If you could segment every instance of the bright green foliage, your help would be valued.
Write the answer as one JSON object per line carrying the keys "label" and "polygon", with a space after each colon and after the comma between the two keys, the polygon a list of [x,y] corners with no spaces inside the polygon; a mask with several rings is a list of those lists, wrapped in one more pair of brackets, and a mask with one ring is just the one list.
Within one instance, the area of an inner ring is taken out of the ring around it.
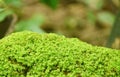
{"label": "bright green foliage", "polygon": [[75,38],[66,38],[63,36],[58,35],[54,34],[40,34],[32,32],[27,31],[23,31],[23,32],[14,33],[0,40],[0,77],[120,77],[120,51],[101,47],[92,46],[86,43],[82,42]]}

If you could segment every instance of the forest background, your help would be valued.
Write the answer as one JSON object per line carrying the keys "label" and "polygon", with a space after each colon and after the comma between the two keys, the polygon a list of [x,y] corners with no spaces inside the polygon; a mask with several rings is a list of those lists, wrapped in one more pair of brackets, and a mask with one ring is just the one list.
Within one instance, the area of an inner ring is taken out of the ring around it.
{"label": "forest background", "polygon": [[101,46],[110,47],[118,49],[120,48],[120,38],[119,40],[120,33],[119,28],[120,30],[120,23],[119,16],[120,18],[119,9],[119,0],[0,0],[0,38],[2,38],[14,32],[20,32],[18,31],[28,30],[40,33],[55,33],[57,34],[64,35],[67,37],[74,38],[78,38],[83,41],[84,41],[93,45]]}

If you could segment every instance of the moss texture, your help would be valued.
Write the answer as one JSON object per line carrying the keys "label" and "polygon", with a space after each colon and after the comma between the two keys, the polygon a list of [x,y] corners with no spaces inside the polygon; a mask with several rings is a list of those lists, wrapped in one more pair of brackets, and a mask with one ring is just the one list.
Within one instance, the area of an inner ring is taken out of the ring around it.
{"label": "moss texture", "polygon": [[118,50],[108,49],[108,48],[92,46],[79,40],[75,38],[66,38],[63,36],[58,35],[54,34],[40,34],[28,31],[24,31],[22,32],[14,33],[0,40],[0,77],[120,77],[120,51]]}

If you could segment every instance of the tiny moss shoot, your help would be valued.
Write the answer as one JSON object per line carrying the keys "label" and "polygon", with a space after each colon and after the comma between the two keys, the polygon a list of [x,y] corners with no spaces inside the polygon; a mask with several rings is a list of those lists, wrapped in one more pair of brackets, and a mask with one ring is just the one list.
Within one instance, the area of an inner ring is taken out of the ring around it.
{"label": "tiny moss shoot", "polygon": [[51,34],[39,34],[34,32],[26,31],[22,31],[24,32],[20,32],[14,33],[0,40],[0,77],[120,77],[120,51],[118,50],[110,49],[102,47],[93,46],[84,42],[81,41],[75,38],[66,38],[66,37],[50,33]]}

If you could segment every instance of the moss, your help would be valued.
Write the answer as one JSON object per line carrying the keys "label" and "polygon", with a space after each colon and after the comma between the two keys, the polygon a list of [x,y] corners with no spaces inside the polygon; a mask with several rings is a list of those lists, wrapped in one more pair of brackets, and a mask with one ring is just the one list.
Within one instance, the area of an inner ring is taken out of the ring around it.
{"label": "moss", "polygon": [[102,47],[98,47],[90,45],[75,38],[66,38],[66,37],[54,34],[40,34],[32,32],[27,31],[23,31],[23,32],[14,33],[0,40],[0,77],[57,77],[55,76],[60,77],[120,77],[120,52],[119,50],[115,50]]}

